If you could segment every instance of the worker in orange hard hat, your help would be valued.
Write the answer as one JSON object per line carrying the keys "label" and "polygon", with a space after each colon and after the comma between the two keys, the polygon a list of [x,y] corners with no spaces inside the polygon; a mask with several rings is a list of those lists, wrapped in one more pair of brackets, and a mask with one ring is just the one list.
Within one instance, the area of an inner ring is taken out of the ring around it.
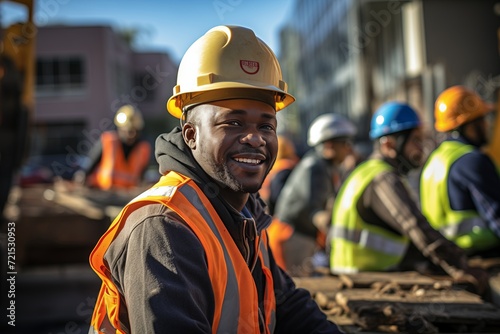
{"label": "worker in orange hard hat", "polygon": [[117,190],[131,189],[140,185],[151,158],[151,145],[145,139],[141,138],[140,133],[144,125],[144,121],[141,112],[135,107],[131,105],[124,105],[118,109],[115,115],[114,120],[117,131],[106,131],[102,133],[100,139],[92,149],[89,155],[89,159],[88,166],[85,170],[86,183],[90,186],[104,190],[108,190],[112,189]]}
{"label": "worker in orange hard hat", "polygon": [[271,221],[257,192],[275,162],[278,147],[276,113],[294,101],[283,80],[279,64],[272,50],[249,29],[237,26],[219,26],[211,29],[196,41],[186,52],[181,61],[174,93],[167,103],[168,113],[180,119],[180,126],[156,138],[155,153],[162,176],[158,183],[127,205],[118,216],[94,249],[90,258],[91,265],[103,282],[91,322],[92,330],[96,333],[339,333],[338,327],[329,321],[306,290],[296,288],[291,278],[278,267],[269,248],[266,230]]}
{"label": "worker in orange hard hat", "polygon": [[447,137],[430,156],[421,174],[421,194],[422,210],[434,228],[472,255],[491,256],[498,256],[500,249],[500,179],[496,166],[489,156],[480,149],[488,143],[486,115],[493,111],[493,106],[483,101],[479,95],[463,86],[453,86],[442,92],[437,99],[435,105],[435,127],[437,131],[447,133]]}

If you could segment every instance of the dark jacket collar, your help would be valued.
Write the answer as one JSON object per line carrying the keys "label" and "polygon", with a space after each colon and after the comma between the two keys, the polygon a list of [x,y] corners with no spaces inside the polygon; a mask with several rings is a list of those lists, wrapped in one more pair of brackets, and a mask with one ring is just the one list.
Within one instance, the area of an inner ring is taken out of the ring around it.
{"label": "dark jacket collar", "polygon": [[466,137],[462,135],[457,132],[453,132],[453,133],[448,135],[446,139],[446,141],[454,141],[462,143],[462,144],[476,146],[476,147],[478,146],[469,141]]}

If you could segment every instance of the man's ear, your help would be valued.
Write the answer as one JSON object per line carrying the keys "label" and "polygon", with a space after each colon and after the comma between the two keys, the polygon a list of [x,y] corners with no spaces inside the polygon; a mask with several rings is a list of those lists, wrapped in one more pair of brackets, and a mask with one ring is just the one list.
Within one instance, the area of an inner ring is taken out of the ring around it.
{"label": "man's ear", "polygon": [[183,138],[185,142],[192,150],[196,148],[196,137],[197,131],[195,125],[191,123],[188,122],[183,125],[182,132]]}
{"label": "man's ear", "polygon": [[392,158],[395,158],[397,155],[396,145],[396,141],[394,137],[392,136],[384,136],[379,139],[380,145],[380,150],[384,156]]}

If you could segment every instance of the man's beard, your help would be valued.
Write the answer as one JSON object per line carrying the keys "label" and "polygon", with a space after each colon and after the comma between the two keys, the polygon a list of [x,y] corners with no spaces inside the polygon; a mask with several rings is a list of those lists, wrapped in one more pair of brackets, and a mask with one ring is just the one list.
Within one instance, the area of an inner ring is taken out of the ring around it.
{"label": "man's beard", "polygon": [[399,154],[397,158],[399,162],[398,170],[399,170],[401,174],[405,175],[409,173],[409,171],[410,171],[421,166],[421,157],[415,158],[414,157],[410,158],[407,157],[403,154]]}
{"label": "man's beard", "polygon": [[235,175],[232,174],[227,164],[214,164],[212,167],[215,172],[216,180],[222,188],[228,188],[233,191],[236,192],[253,193],[257,192],[260,188],[262,182],[257,186],[245,186],[242,182],[237,179]]}

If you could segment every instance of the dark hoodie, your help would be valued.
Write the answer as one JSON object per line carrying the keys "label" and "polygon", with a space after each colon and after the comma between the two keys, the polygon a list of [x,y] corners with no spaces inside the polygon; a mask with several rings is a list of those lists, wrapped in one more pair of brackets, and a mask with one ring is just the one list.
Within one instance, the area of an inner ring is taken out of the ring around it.
{"label": "dark hoodie", "polygon": [[[139,208],[130,215],[124,227],[108,249],[105,256],[115,283],[122,295],[124,307],[120,319],[125,327],[134,333],[212,333],[211,326],[214,313],[214,298],[203,247],[195,235],[177,214],[161,204],[150,204]],[[261,310],[263,303],[264,279],[260,263],[250,242],[270,224],[271,218],[264,211],[263,204],[257,194],[251,194],[245,207],[254,219],[248,219],[234,209],[221,198],[216,185],[195,161],[189,149],[184,142],[179,128],[175,128],[172,132],[157,137],[155,153],[161,175],[171,170],[192,178],[209,199],[233,238],[252,271],[259,296],[259,303]],[[271,270],[273,275],[276,300],[276,326],[275,333],[340,333],[335,325],[328,321],[312,299],[308,291],[296,288],[291,278],[276,265],[271,253]],[[251,223],[242,223],[245,219]]]}

